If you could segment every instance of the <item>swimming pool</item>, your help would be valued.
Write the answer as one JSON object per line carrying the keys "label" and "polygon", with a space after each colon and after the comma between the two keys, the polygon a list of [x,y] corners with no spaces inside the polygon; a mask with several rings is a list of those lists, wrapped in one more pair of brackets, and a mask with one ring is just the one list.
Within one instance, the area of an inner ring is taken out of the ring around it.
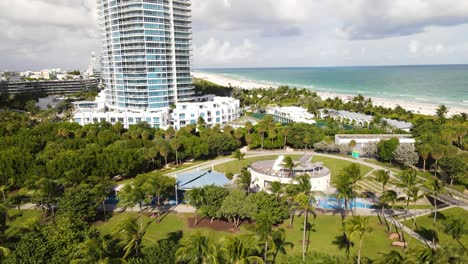
{"label": "swimming pool", "polygon": [[[329,209],[344,209],[345,205],[344,204],[344,199],[339,199],[335,197],[331,196],[327,196],[329,197],[315,197],[316,201],[317,202],[313,205],[318,208]],[[355,200],[349,201],[348,206],[350,208],[371,208],[373,204],[367,200],[362,198],[356,198]]]}

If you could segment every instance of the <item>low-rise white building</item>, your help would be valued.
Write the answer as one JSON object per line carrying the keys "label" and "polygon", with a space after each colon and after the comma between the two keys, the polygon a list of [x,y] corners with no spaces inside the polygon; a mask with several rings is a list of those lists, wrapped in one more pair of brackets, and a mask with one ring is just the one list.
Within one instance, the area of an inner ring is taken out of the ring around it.
{"label": "low-rise white building", "polygon": [[240,117],[241,114],[240,101],[236,99],[228,97],[214,97],[212,101],[201,102],[181,103],[176,104],[176,108],[173,109],[172,118],[174,128],[178,129],[189,124],[196,124],[199,117],[203,118],[207,126],[213,126],[217,124],[224,125]]}
{"label": "low-rise white building", "polygon": [[[320,118],[324,118],[329,117],[339,121],[343,123],[354,123],[357,125],[364,127],[368,127],[374,118],[373,116],[364,114],[347,111],[343,110],[325,109],[320,109],[319,112]],[[380,123],[387,122],[388,126],[391,127],[408,132],[414,127],[411,123],[392,119],[385,118],[381,118]]]}
{"label": "low-rise white building", "polygon": [[203,118],[207,126],[223,125],[238,118],[241,114],[240,101],[232,98],[224,97],[215,97],[210,101],[202,102],[178,103],[174,109],[168,108],[163,108],[153,111],[107,111],[105,104],[105,95],[102,91],[95,101],[82,101],[73,103],[75,107],[73,121],[83,125],[102,122],[107,122],[114,124],[118,122],[122,123],[125,128],[129,128],[132,125],[144,122],[148,123],[152,127],[166,129],[170,126],[179,129],[189,124],[196,124],[199,117]]}
{"label": "low-rise white building", "polygon": [[300,123],[315,124],[316,122],[314,119],[315,116],[307,111],[307,109],[301,107],[291,106],[289,107],[271,107],[266,109],[266,113],[273,116],[275,121],[285,123]]}
{"label": "low-rise white building", "polygon": [[347,145],[354,140],[357,144],[357,146],[363,147],[363,146],[372,142],[379,142],[382,140],[388,140],[392,138],[397,138],[401,144],[414,144],[415,142],[414,138],[409,134],[336,134],[335,137],[335,145]]}

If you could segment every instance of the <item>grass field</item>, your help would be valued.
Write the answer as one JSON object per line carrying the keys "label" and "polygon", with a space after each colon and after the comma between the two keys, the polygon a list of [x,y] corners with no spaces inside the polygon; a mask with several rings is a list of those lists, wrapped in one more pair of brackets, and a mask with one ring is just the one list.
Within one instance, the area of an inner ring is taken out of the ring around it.
{"label": "grass field", "polygon": [[[330,169],[332,178],[336,177],[344,167],[348,166],[353,163],[352,162],[328,157],[314,156],[312,160],[314,162],[323,162],[324,166]],[[373,170],[369,167],[364,165],[358,164],[360,167],[361,171],[361,175],[363,176],[367,174]]]}
{"label": "grass field", "polygon": [[[270,156],[266,156],[250,158],[247,158],[241,161],[237,160],[218,165],[214,167],[215,170],[221,172],[228,174],[226,173],[238,174],[241,172],[242,168],[246,167],[255,162],[260,161],[268,160],[272,160],[276,159],[279,155],[272,155]],[[286,156],[290,156],[295,160],[299,159],[302,155],[296,155],[288,155]]]}
{"label": "grass field", "polygon": [[[468,219],[468,212],[461,208],[455,207],[437,213],[436,229],[436,233],[438,237],[439,242],[441,245],[454,244],[458,245],[458,243],[452,239],[452,237],[448,235],[443,232],[444,220],[449,217],[455,217],[463,219]],[[432,228],[433,214],[422,216],[417,218],[415,231],[422,235],[424,237],[428,239],[432,240]],[[468,236],[466,235],[462,237],[461,242],[465,247],[468,247]],[[405,225],[411,228],[413,224],[412,220],[405,221]]]}
{"label": "grass field", "polygon": [[41,220],[42,216],[42,211],[40,210],[21,210],[21,214],[17,209],[9,209],[8,212],[9,217],[7,220],[7,226],[10,227],[20,227],[30,222],[30,221]]}
{"label": "grass field", "polygon": [[[188,218],[193,215],[188,214],[168,214],[160,224],[154,219],[144,216],[144,225],[152,221],[147,227],[145,237],[145,243],[165,239],[171,234],[177,234],[181,232],[184,235],[197,231],[211,238],[217,242],[221,242],[224,237],[237,235],[235,233],[229,232],[217,231],[207,228],[190,228],[188,224]],[[341,216],[319,215],[315,219],[309,215],[309,221],[312,231],[308,233],[309,246],[308,250],[312,250],[334,254],[346,255],[344,249],[340,250],[336,242],[338,237],[342,234],[341,227]],[[378,222],[377,217],[372,217],[370,222],[373,230],[364,242],[362,251],[363,255],[372,258],[376,258],[380,255],[379,252],[387,252],[393,249],[399,250],[391,246],[391,240],[387,239],[386,227]],[[288,254],[300,254],[302,251],[303,217],[299,216],[295,218],[293,228],[290,230],[288,221],[281,225],[286,231],[286,241],[294,243],[293,249],[288,249]],[[108,222],[96,224],[95,227],[101,232],[105,234],[110,234],[120,221],[130,216],[138,217],[138,213],[120,213],[113,216]],[[250,232],[251,228],[244,224],[241,227],[241,233]],[[419,246],[419,242],[410,240],[410,244]],[[357,248],[351,248],[351,254],[357,253]]]}

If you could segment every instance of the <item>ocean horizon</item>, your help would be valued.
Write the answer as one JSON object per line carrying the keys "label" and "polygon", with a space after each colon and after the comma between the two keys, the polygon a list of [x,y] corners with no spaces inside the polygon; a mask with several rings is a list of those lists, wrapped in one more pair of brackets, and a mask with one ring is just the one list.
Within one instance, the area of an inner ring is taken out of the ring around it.
{"label": "ocean horizon", "polygon": [[394,65],[372,66],[341,66],[319,67],[274,67],[252,68],[200,68],[193,71],[204,73],[213,74],[240,81],[260,83],[266,85],[278,86],[285,85],[293,87],[304,88],[319,92],[352,95],[362,94],[363,96],[439,105],[444,104],[450,107],[468,109],[468,64],[458,64],[456,65]]}

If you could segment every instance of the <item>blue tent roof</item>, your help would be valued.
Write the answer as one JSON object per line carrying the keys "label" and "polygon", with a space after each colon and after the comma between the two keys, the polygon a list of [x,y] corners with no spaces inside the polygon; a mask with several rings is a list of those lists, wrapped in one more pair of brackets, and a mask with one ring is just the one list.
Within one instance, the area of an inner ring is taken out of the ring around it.
{"label": "blue tent roof", "polygon": [[208,185],[223,186],[230,182],[223,173],[221,173],[214,171],[209,170],[207,171],[197,171],[191,172],[184,174],[177,175],[177,181],[178,189],[183,190],[190,190],[190,189],[203,187]]}

